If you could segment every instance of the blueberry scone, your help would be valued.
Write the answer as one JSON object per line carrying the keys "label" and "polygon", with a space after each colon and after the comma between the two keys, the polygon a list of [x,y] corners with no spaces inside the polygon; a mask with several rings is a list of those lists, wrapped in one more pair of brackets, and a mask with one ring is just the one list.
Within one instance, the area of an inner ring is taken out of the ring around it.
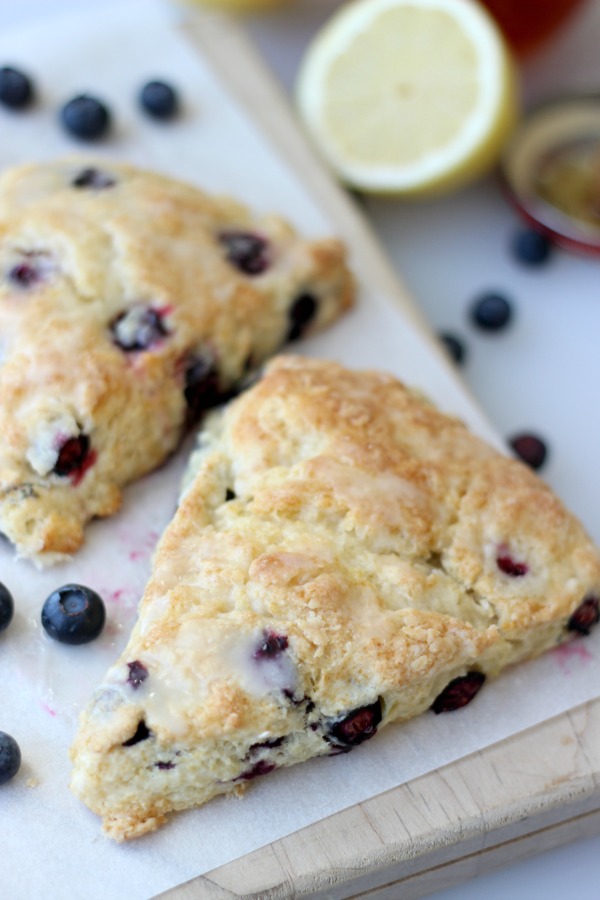
{"label": "blueberry scone", "polygon": [[260,383],[206,420],[179,508],[161,540],[130,642],[83,714],[72,752],[74,793],[103,818],[106,833],[119,841],[156,829],[170,812],[201,804],[218,794],[243,791],[254,778],[315,756],[344,754],[374,736],[385,725],[431,710],[438,714],[463,707],[502,668],[590,630],[599,618],[600,560],[582,528],[544,484],[521,463],[499,454],[389,375],[345,370],[337,364],[291,356],[273,360]]}
{"label": "blueberry scone", "polygon": [[83,541],[83,525],[93,517],[110,515],[119,508],[122,486],[157,467],[176,447],[191,420],[236,390],[249,373],[287,342],[333,321],[352,301],[352,284],[341,243],[335,239],[303,240],[278,216],[257,217],[233,200],[212,197],[191,186],[124,165],[67,160],[52,164],[30,165],[8,171],[0,181],[0,530],[15,546],[18,554],[44,564],[74,553]]}

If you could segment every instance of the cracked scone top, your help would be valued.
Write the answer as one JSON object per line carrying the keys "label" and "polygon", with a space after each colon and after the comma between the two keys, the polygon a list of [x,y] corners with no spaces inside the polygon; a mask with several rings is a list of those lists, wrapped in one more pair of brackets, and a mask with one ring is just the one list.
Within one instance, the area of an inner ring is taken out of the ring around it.
{"label": "cracked scone top", "polygon": [[257,217],[233,200],[211,197],[191,186],[124,165],[70,160],[13,169],[0,178],[0,530],[16,547],[18,554],[46,563],[74,553],[83,541],[83,526],[91,517],[111,515],[119,506],[122,486],[157,467],[176,447],[186,426],[206,408],[214,405],[283,344],[332,321],[351,301],[352,287],[341,244],[336,239],[302,240],[285,221],[273,216]]}
{"label": "cracked scone top", "polygon": [[206,422],[178,511],[161,540],[130,642],[83,713],[72,752],[74,793],[103,818],[105,832],[120,841],[157,828],[169,812],[200,804],[218,794],[242,790],[255,777],[314,756],[346,753],[392,721],[406,719],[426,710],[451,711],[471,700],[484,682],[507,665],[589,631],[599,617],[600,561],[581,526],[531,470],[493,450],[389,375],[349,371],[336,364],[290,356],[275,359],[260,382]]}

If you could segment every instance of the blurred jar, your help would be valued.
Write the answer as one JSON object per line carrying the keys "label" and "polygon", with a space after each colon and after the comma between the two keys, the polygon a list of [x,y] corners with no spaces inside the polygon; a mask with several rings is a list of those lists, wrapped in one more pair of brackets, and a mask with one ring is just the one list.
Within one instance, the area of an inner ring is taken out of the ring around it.
{"label": "blurred jar", "polygon": [[500,25],[507,39],[518,55],[524,56],[535,50],[555,33],[576,8],[580,7],[588,0],[481,0]]}

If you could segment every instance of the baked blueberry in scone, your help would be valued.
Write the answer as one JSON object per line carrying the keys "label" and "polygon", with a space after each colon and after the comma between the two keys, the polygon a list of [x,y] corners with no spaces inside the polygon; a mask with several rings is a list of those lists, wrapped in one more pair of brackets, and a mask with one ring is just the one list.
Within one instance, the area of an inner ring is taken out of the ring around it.
{"label": "baked blueberry in scone", "polygon": [[315,756],[344,754],[373,737],[383,726],[430,710],[441,715],[473,701],[485,705],[485,681],[506,666],[588,632],[599,620],[600,560],[582,527],[528,467],[504,457],[389,375],[345,370],[337,364],[289,356],[275,359],[257,385],[206,419],[178,511],[161,540],[131,639],[84,712],[72,751],[74,793],[103,818],[106,833],[120,841],[157,828],[171,811],[198,805],[221,793],[242,791],[254,778]]}
{"label": "baked blueberry in scone", "polygon": [[108,516],[119,508],[122,486],[157,467],[176,447],[186,427],[208,408],[232,394],[250,373],[288,341],[328,324],[351,304],[352,286],[341,243],[334,239],[304,240],[277,216],[257,217],[233,200],[212,197],[191,186],[127,166],[76,159],[11,169],[0,181],[0,529],[20,555],[44,564],[74,553],[83,541],[83,525],[94,516]]}

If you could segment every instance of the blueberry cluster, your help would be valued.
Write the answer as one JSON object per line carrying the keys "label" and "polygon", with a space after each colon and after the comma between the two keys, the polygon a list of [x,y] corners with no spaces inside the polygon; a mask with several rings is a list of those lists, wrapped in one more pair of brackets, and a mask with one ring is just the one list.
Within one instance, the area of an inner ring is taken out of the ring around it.
{"label": "blueberry cluster", "polygon": [[[104,603],[97,593],[83,585],[69,584],[58,589],[49,596],[42,607],[41,620],[43,628],[49,636],[62,643],[74,645],[87,643],[98,637],[104,626],[106,617]],[[0,786],[13,779],[20,769],[21,761],[21,752],[17,741],[4,731],[0,731]],[[0,583],[0,633],[9,627],[14,615],[14,600],[12,594],[4,584]]]}
{"label": "blueberry cluster", "polygon": [[[87,93],[83,93],[72,98],[61,107],[59,114],[59,119],[62,126],[69,134],[79,140],[94,141],[106,137],[110,132],[112,125],[112,114],[110,108],[102,99]],[[168,83],[158,80],[152,80],[143,85],[138,94],[137,101],[142,111],[152,119],[166,121],[174,118],[180,110],[180,103],[177,91]],[[0,67],[0,105],[14,111],[21,111],[33,105],[36,97],[36,91],[32,79],[25,73],[11,66]]]}
{"label": "blueberry cluster", "polygon": [[[514,318],[514,303],[500,291],[486,291],[475,298],[468,310],[470,324],[479,331],[489,334],[495,334],[509,327]],[[521,229],[515,233],[510,245],[511,254],[519,264],[528,267],[537,267],[543,265],[551,258],[552,245],[542,233],[529,229]],[[546,443],[540,436],[529,433],[520,433],[509,438],[508,443],[516,456],[523,462],[535,470],[540,469],[545,463],[548,453]],[[441,331],[437,336],[452,361],[457,365],[463,365],[467,358],[467,348],[464,340],[453,332]]]}

